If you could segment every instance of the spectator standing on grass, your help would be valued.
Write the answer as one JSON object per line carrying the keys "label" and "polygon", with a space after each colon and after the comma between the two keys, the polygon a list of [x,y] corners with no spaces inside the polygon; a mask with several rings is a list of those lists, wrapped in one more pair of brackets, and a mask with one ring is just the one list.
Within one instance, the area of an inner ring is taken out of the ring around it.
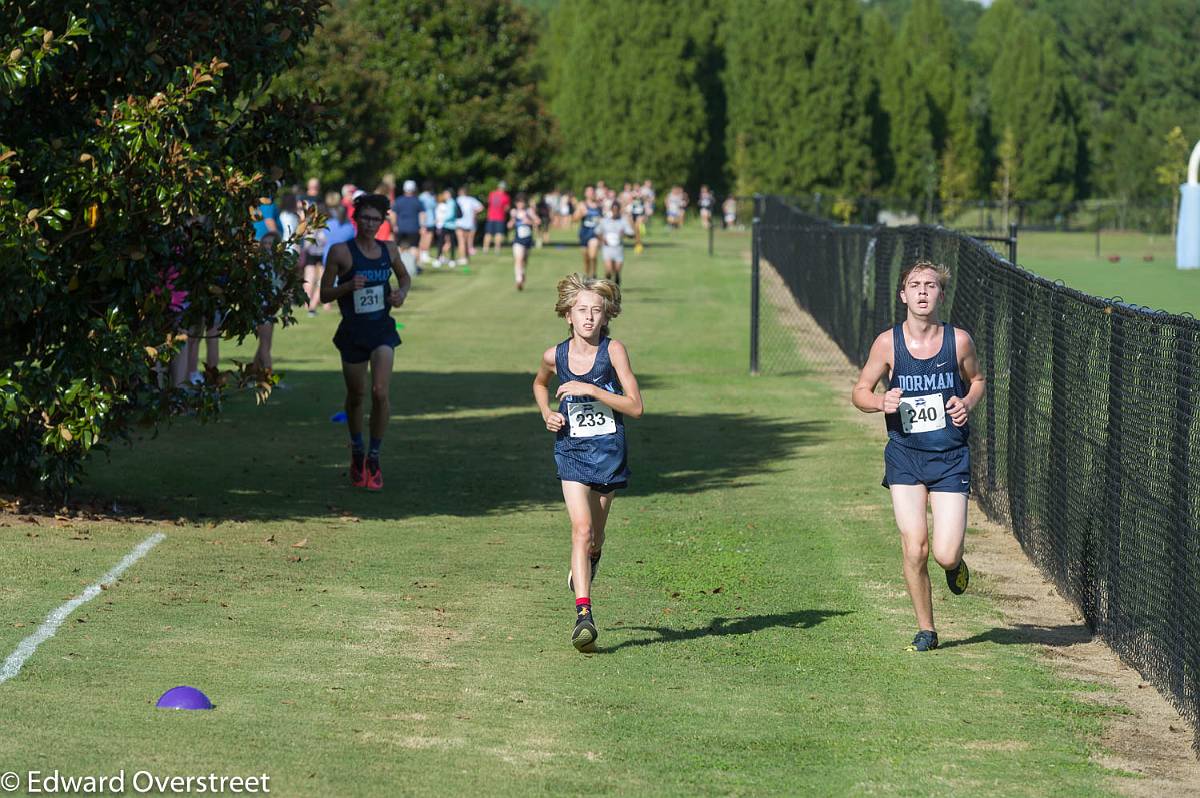
{"label": "spectator standing on grass", "polygon": [[483,245],[484,255],[488,252],[490,246],[494,247],[494,251],[499,253],[503,247],[511,203],[507,190],[507,183],[502,180],[497,183],[497,188],[490,192],[487,199],[487,209]]}
{"label": "spectator standing on grass", "polygon": [[434,184],[427,180],[422,187],[422,192],[417,196],[422,208],[420,217],[421,233],[419,244],[419,265],[429,264],[436,253],[434,246],[434,240],[436,232],[436,218],[437,198],[434,192]]}
{"label": "spectator standing on grass", "polygon": [[[936,649],[939,643],[933,616],[931,587],[927,566],[930,544],[926,505],[931,506],[933,518],[932,547],[935,560],[944,569],[948,587],[955,596],[966,591],[971,576],[963,557],[971,469],[970,464],[968,416],[984,395],[985,380],[979,370],[974,343],[969,333],[939,320],[939,307],[945,295],[950,271],[943,265],[921,260],[902,271],[897,295],[906,308],[906,320],[877,336],[852,394],[852,403],[863,412],[884,412],[889,440],[884,451],[885,476],[882,485],[889,489],[902,544],[904,577],[919,628],[908,650],[922,652]],[[875,392],[876,384],[887,378],[888,390],[883,395]]]}
{"label": "spectator standing on grass", "polygon": [[484,205],[477,199],[469,194],[466,186],[460,186],[456,200],[458,207],[457,234],[461,265],[468,265],[470,256],[475,252],[474,242],[477,226],[477,218],[480,212],[484,210]]}
{"label": "spectator standing on grass", "polygon": [[448,187],[439,194],[439,200],[435,210],[435,242],[438,252],[438,257],[434,264],[435,269],[445,265],[453,269],[456,265],[457,228],[458,206],[451,191]]}
{"label": "spectator standing on grass", "polygon": [[417,183],[411,179],[403,181],[403,193],[392,202],[391,217],[394,229],[395,241],[402,260],[411,277],[418,273],[418,253],[421,237],[421,215],[423,207],[417,196]]}

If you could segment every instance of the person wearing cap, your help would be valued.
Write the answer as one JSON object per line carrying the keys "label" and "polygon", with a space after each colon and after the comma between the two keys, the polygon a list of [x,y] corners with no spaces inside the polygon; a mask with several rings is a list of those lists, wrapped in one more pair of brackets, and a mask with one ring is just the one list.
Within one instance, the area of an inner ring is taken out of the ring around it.
{"label": "person wearing cap", "polygon": [[420,217],[423,207],[417,196],[417,183],[410,179],[404,181],[402,188],[403,193],[393,201],[390,215],[395,237],[395,241],[402,261],[411,277],[418,273],[417,256],[421,232]]}
{"label": "person wearing cap", "polygon": [[497,188],[488,194],[483,252],[487,253],[490,245],[494,245],[495,250],[498,254],[503,246],[511,202],[505,181],[501,180],[497,183]]}

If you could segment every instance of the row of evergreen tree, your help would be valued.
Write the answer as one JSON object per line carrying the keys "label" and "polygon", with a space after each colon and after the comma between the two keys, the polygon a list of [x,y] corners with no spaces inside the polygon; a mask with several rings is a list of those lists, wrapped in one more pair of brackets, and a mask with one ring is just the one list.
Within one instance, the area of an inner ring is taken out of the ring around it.
{"label": "row of evergreen tree", "polygon": [[1192,0],[1144,0],[1128,5],[1102,0],[997,0],[988,9],[968,0],[677,0],[595,0],[587,3],[561,2],[549,9],[541,42],[542,86],[561,138],[558,168],[573,183],[649,176],[693,186],[702,182],[742,194],[759,191],[953,200],[983,198],[1067,201],[1083,197],[1166,198],[1174,189],[1156,180],[1155,170],[1163,161],[1166,135],[1176,126],[1200,134],[1200,64],[1187,45],[1200,39],[1200,4]]}
{"label": "row of evergreen tree", "polygon": [[299,68],[279,82],[281,89],[316,81],[328,94],[327,132],[318,146],[302,154],[302,169],[332,182],[371,183],[387,172],[451,183],[506,180],[527,187],[646,178],[745,194],[757,191],[951,201],[980,198],[1067,201],[1088,197],[1163,200],[1175,193],[1183,134],[1164,144],[1173,128],[1200,136],[1200,62],[1189,50],[1200,37],[1200,4],[1194,0],[1142,0],[1128,5],[1105,0],[997,0],[988,8],[970,0],[359,0],[332,0]]}

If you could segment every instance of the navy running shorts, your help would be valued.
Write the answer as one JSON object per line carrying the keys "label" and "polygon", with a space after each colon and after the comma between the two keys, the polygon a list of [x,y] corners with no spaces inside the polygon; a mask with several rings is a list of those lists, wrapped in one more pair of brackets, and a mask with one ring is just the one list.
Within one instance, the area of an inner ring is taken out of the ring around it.
{"label": "navy running shorts", "polygon": [[488,220],[485,223],[485,234],[490,235],[504,235],[506,232],[506,224],[504,221]]}
{"label": "navy running shorts", "polygon": [[349,364],[357,364],[367,362],[374,350],[382,346],[394,348],[401,344],[401,340],[396,328],[395,320],[390,315],[371,322],[357,322],[349,325],[343,319],[332,341],[339,351],[343,362]]}
{"label": "navy running shorts", "polygon": [[969,447],[963,446],[947,451],[928,451],[911,448],[889,441],[884,450],[885,475],[881,485],[887,489],[892,485],[925,485],[930,492],[970,493],[970,458]]}
{"label": "navy running shorts", "polygon": [[420,236],[420,232],[409,232],[405,233],[396,233],[395,241],[399,248],[409,248],[418,246]]}
{"label": "navy running shorts", "polygon": [[626,481],[605,484],[601,483],[585,483],[592,490],[603,495],[611,494],[616,490],[626,488],[628,484]]}

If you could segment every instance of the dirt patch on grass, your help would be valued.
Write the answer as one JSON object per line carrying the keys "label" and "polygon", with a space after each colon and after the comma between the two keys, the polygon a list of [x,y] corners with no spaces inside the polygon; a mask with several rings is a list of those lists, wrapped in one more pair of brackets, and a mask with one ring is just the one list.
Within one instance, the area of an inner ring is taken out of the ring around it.
{"label": "dirt patch on grass", "polygon": [[[990,522],[975,502],[971,501],[967,550],[971,569],[982,576],[977,583],[1001,611],[1007,628],[1001,631],[1010,642],[1029,644],[1039,650],[1042,658],[1066,677],[1107,687],[1108,692],[1089,692],[1078,697],[1084,701],[1110,706],[1115,710],[1107,715],[1099,749],[1093,757],[1097,764],[1135,777],[1113,776],[1113,789],[1136,798],[1164,796],[1200,796],[1200,764],[1191,746],[1195,731],[1153,686],[1146,683],[1137,671],[1122,662],[1110,648],[1088,630],[1078,609],[1064,598],[1027,557],[1007,527]],[[848,394],[858,372],[812,318],[789,299],[781,279],[770,265],[763,261],[761,271],[768,290],[764,292],[779,313],[781,325],[796,336],[796,344],[838,395],[842,415],[878,431],[882,425],[875,414],[858,413],[849,403]]]}

